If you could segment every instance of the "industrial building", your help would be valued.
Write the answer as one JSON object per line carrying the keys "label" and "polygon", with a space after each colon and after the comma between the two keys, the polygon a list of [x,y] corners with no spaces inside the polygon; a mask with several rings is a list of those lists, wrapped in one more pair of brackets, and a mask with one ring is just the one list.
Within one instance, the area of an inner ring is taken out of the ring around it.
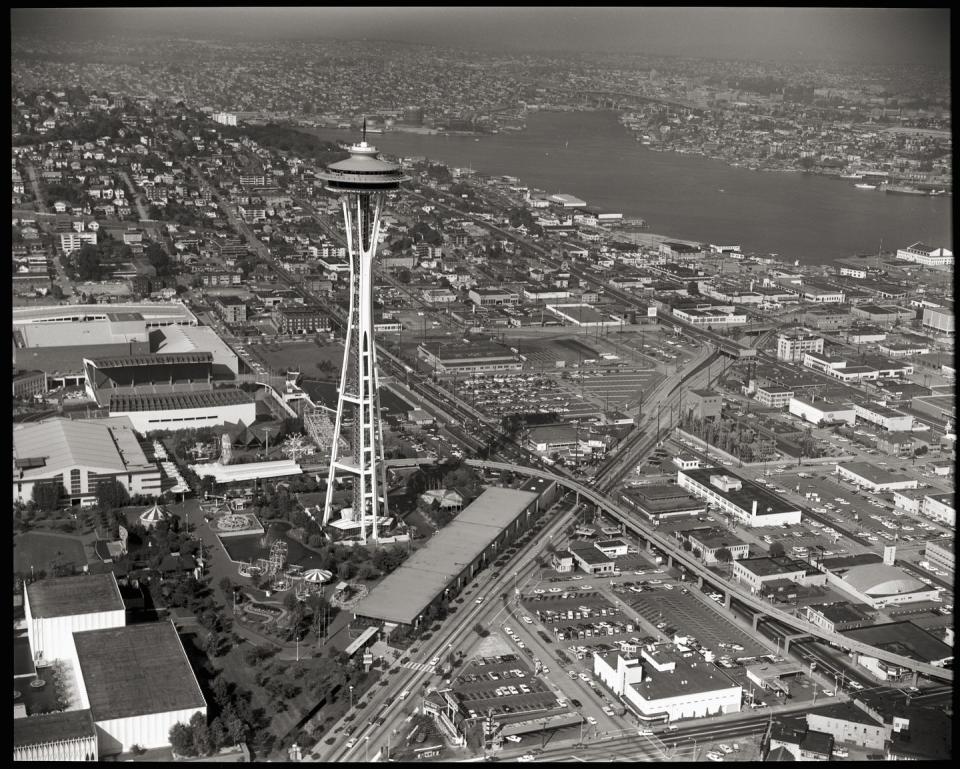
{"label": "industrial building", "polygon": [[904,489],[917,489],[918,481],[905,476],[887,471],[865,462],[854,462],[836,465],[836,473],[843,479],[872,491]]}
{"label": "industrial building", "polygon": [[772,493],[758,484],[740,477],[724,469],[712,467],[684,470],[678,470],[677,483],[679,487],[732,515],[741,523],[748,526],[769,526],[800,523],[801,511],[797,506]]}
{"label": "industrial building", "polygon": [[793,396],[789,402],[788,409],[790,414],[797,416],[814,425],[843,423],[853,426],[855,422],[855,410],[853,404],[839,404],[824,399],[814,400]]}
{"label": "industrial building", "polygon": [[731,577],[734,582],[746,585],[755,594],[761,591],[766,583],[788,581],[803,585],[821,585],[826,583],[826,575],[808,563],[784,556],[779,557],[767,557],[749,558],[733,561],[731,565]]}
{"label": "industrial building", "polygon": [[[853,640],[912,659],[936,666],[944,666],[953,660],[952,648],[909,620],[875,625],[845,632],[843,635]],[[867,670],[879,681],[898,683],[910,678],[912,674],[910,670],[889,662],[858,653],[855,658],[857,665]]]}
{"label": "industrial building", "polygon": [[[492,487],[487,489],[397,569],[371,590],[367,597],[360,601],[354,609],[354,617],[388,623],[387,632],[397,625],[418,625],[425,610],[450,590],[457,592],[481,569],[496,558],[539,515],[541,492]],[[548,497],[553,493],[549,488],[544,494]]]}
{"label": "industrial building", "polygon": [[520,372],[523,365],[518,356],[508,348],[493,343],[477,341],[466,344],[439,344],[435,346],[424,344],[418,345],[418,355],[425,361],[428,371],[441,375],[473,374],[495,372]]}
{"label": "industrial building", "polygon": [[925,496],[921,504],[921,514],[926,517],[951,527],[955,526],[955,495],[952,493],[944,493],[940,494],[930,494]]}
{"label": "industrial building", "polygon": [[701,718],[705,716],[740,712],[743,688],[729,679],[715,665],[685,659],[678,648],[665,645],[650,645],[639,650],[639,658],[621,652],[593,653],[594,675],[633,711],[642,724],[670,723],[682,719]]}
{"label": "industrial building", "polygon": [[686,401],[683,408],[688,412],[692,412],[694,417],[698,419],[704,419],[716,417],[720,417],[722,405],[722,397],[718,392],[707,389],[694,389],[686,392]]}
{"label": "industrial building", "polygon": [[758,403],[766,407],[780,409],[788,407],[795,394],[794,388],[770,385],[757,386],[755,397]]}
{"label": "industrial building", "polygon": [[913,417],[900,411],[875,403],[854,404],[854,411],[857,418],[869,423],[877,425],[886,431],[910,431],[913,427]]}
{"label": "industrial building", "polygon": [[944,248],[931,248],[920,242],[897,250],[896,259],[918,264],[924,266],[953,266],[953,255],[951,250]]}
{"label": "industrial building", "polygon": [[953,309],[944,307],[932,308],[924,308],[922,319],[922,326],[933,331],[948,334],[954,333],[955,329],[955,319]]}
{"label": "industrial building", "polygon": [[835,742],[847,744],[882,752],[886,742],[886,730],[883,723],[879,722],[862,709],[849,702],[826,705],[807,712],[806,716],[808,728],[815,731],[832,735]]}
{"label": "industrial building", "polygon": [[625,489],[621,494],[622,501],[655,524],[663,520],[678,518],[694,518],[706,512],[706,505],[679,485],[656,484]]}
{"label": "industrial building", "polygon": [[33,423],[15,424],[13,431],[14,464],[13,499],[24,503],[31,501],[35,484],[58,483],[71,504],[80,504],[86,500],[94,500],[99,482],[117,480],[130,495],[158,496],[161,492],[161,471],[157,465],[149,462],[137,439],[132,422],[124,417],[92,420],[72,420],[60,417]]}
{"label": "industrial building", "polygon": [[843,601],[824,604],[813,604],[805,607],[805,619],[831,633],[840,632],[872,624],[875,614],[859,607],[858,605]]}

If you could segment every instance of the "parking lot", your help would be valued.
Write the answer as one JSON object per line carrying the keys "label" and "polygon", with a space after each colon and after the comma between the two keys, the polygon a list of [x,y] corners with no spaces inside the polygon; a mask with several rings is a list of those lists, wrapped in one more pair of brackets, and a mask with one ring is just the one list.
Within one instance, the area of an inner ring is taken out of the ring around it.
{"label": "parking lot", "polygon": [[584,400],[582,396],[562,386],[558,380],[542,374],[529,373],[525,374],[493,374],[472,376],[457,383],[456,392],[460,397],[485,414],[498,417],[515,413],[532,413],[555,414],[562,419],[592,418],[598,415],[598,410]]}
{"label": "parking lot", "polygon": [[[685,594],[677,589],[670,591],[661,589],[640,594],[627,593],[624,598],[637,613],[670,638],[677,634],[689,636],[696,639],[703,647],[713,652],[718,659],[725,656],[734,660],[738,657],[754,656],[769,653],[764,645],[750,636],[733,622],[707,606],[691,592]],[[737,650],[734,645],[742,646]]]}
{"label": "parking lot", "polygon": [[480,657],[467,664],[454,682],[452,688],[468,710],[471,717],[488,714],[498,715],[503,713],[518,714],[562,708],[556,697],[532,671],[521,658],[515,655],[505,655],[496,657]]}

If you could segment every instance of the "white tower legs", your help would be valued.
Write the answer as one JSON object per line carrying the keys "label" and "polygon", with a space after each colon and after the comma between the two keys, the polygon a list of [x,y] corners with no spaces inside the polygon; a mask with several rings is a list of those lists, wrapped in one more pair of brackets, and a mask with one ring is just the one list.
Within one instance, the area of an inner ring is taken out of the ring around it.
{"label": "white tower legs", "polygon": [[[388,515],[382,432],[380,417],[373,306],[373,260],[378,239],[383,193],[372,192],[346,195],[342,200],[350,267],[350,295],[344,352],[325,503],[323,524],[328,524],[332,514],[332,503],[337,472],[353,476],[353,511],[360,525],[361,542],[366,543],[370,539],[378,541],[378,516]],[[349,457],[340,457],[339,435],[345,423],[346,403],[352,406],[352,431]]]}

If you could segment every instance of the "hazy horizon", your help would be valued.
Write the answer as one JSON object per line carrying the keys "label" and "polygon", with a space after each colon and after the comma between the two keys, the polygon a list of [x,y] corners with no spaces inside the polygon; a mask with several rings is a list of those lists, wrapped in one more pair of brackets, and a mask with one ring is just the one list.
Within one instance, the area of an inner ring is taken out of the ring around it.
{"label": "hazy horizon", "polygon": [[920,64],[944,68],[950,65],[950,12],[948,8],[765,8],[457,7],[351,7],[319,8],[105,8],[11,9],[11,38],[25,34],[98,39],[117,35],[260,40],[377,40],[509,52],[633,53],[660,56],[677,55],[704,58],[795,61],[830,61],[870,64]]}

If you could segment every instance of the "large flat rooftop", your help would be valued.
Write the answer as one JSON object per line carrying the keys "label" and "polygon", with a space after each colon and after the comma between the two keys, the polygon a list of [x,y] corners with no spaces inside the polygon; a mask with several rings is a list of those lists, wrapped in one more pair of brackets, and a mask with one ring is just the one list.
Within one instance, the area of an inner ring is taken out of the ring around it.
{"label": "large flat rooftop", "polygon": [[52,618],[110,611],[123,610],[124,606],[117,582],[112,572],[102,574],[87,574],[75,576],[45,579],[30,583],[26,588],[31,615],[35,618]]}
{"label": "large flat rooftop", "polygon": [[490,487],[418,550],[401,566],[373,589],[354,609],[355,615],[410,625],[449,584],[483,553],[486,548],[538,497],[538,493],[498,487]]}
{"label": "large flat rooftop", "polygon": [[78,661],[94,720],[99,721],[201,708],[207,706],[198,683],[172,621],[166,621],[74,633]]}
{"label": "large flat rooftop", "polygon": [[[742,510],[747,514],[751,514],[753,503],[757,502],[757,515],[758,519],[764,516],[792,512],[799,510],[796,505],[777,495],[770,492],[758,484],[737,475],[724,468],[708,467],[678,471],[678,476],[681,474],[708,488]],[[716,475],[725,475],[733,477],[741,482],[741,488],[725,491],[711,484],[710,477]]]}

